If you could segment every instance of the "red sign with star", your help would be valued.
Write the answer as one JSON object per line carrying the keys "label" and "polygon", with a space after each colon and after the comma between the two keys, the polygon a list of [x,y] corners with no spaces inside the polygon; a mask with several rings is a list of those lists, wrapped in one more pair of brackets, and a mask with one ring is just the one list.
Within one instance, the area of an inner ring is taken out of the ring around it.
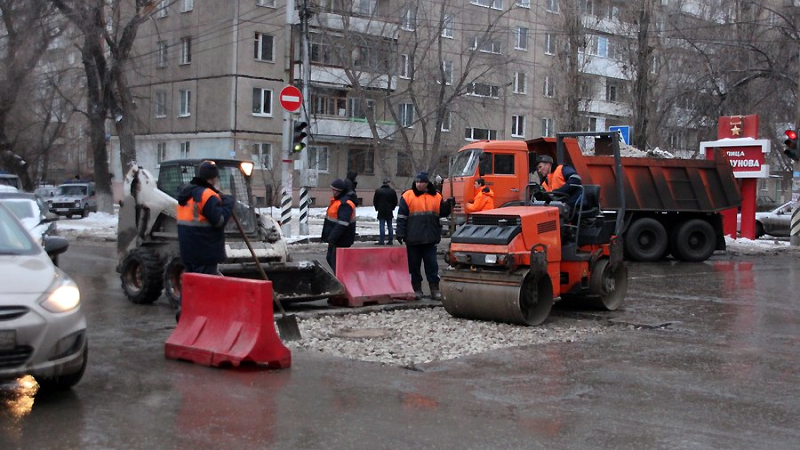
{"label": "red sign with star", "polygon": [[743,116],[721,116],[718,120],[718,139],[733,138],[740,138],[749,137],[754,139],[758,139],[758,128],[759,124],[757,115],[747,115]]}

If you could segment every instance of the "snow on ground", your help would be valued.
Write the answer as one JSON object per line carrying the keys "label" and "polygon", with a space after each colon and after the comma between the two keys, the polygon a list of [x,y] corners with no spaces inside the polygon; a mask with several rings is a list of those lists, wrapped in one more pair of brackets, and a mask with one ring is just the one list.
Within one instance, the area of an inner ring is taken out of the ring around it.
{"label": "snow on ground", "polygon": [[[59,234],[70,239],[110,240],[115,242],[117,234],[117,214],[93,213],[86,218],[62,219],[57,222]],[[766,236],[756,240],[742,238],[736,239],[725,237],[729,254],[736,255],[771,254],[792,249],[788,239],[777,239]],[[306,242],[311,238],[319,238],[326,211],[326,208],[309,208],[308,235],[299,235],[299,208],[292,209],[291,236],[286,238],[289,243],[300,244]],[[377,214],[373,207],[359,207],[357,211],[357,231],[360,236],[377,236],[378,230]],[[273,217],[279,219],[280,213],[278,208],[262,209],[262,213],[269,213],[271,209]]]}

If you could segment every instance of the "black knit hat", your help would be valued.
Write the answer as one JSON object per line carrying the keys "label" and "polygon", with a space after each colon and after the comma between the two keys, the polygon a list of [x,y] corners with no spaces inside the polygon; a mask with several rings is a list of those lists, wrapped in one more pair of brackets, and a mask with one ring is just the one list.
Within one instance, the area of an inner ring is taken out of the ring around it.
{"label": "black knit hat", "polygon": [[426,172],[420,172],[415,176],[415,181],[423,182],[428,183],[430,182],[428,173]]}
{"label": "black knit hat", "polygon": [[344,181],[340,179],[336,179],[331,183],[331,187],[339,191],[342,191],[346,190],[346,185]]}
{"label": "black knit hat", "polygon": [[214,161],[203,161],[197,171],[197,177],[206,180],[210,180],[219,177],[219,170]]}
{"label": "black knit hat", "polygon": [[553,164],[554,162],[553,158],[548,155],[539,155],[536,160],[537,164],[543,162]]}

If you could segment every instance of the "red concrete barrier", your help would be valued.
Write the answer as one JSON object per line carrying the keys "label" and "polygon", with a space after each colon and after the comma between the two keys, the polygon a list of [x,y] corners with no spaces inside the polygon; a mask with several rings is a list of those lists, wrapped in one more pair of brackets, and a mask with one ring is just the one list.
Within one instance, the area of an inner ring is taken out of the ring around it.
{"label": "red concrete barrier", "polygon": [[272,282],[190,273],[184,273],[182,277],[182,308],[180,321],[165,345],[165,356],[169,359],[186,360],[199,364],[211,366],[231,365],[238,366],[247,362],[264,365],[273,368],[288,368],[291,364],[291,353],[280,340],[275,328]]}
{"label": "red concrete barrier", "polygon": [[338,248],[336,259],[336,276],[345,288],[345,296],[332,298],[329,302],[335,305],[357,307],[362,306],[366,303],[376,303],[381,304],[399,300],[406,301],[414,300],[415,298],[409,275],[407,255],[405,247],[360,247],[358,248]]}

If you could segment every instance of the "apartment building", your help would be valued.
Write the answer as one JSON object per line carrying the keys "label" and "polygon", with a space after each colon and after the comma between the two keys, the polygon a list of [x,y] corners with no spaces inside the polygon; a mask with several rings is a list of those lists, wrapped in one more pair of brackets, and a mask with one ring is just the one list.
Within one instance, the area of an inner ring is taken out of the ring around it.
{"label": "apartment building", "polygon": [[[469,141],[484,139],[530,139],[567,131],[569,100],[576,98],[579,129],[604,130],[613,125],[633,125],[630,58],[637,49],[623,1],[593,0],[560,3],[556,0],[288,0],[245,0],[234,2],[203,0],[161,1],[151,20],[141,26],[136,45],[134,95],[137,105],[137,163],[155,171],[160,161],[179,157],[252,159],[256,164],[256,194],[265,204],[279,200],[284,113],[276,97],[285,85],[301,86],[304,75],[301,56],[301,12],[308,12],[309,97],[307,101],[310,137],[305,168],[313,173],[311,191],[317,205],[327,203],[330,181],[357,171],[359,195],[368,203],[383,177],[390,177],[398,189],[407,188],[417,170],[446,174],[448,157]],[[564,66],[564,54],[577,41],[577,69]],[[652,1],[656,12],[671,8],[669,0]],[[112,140],[112,167],[118,167],[118,142]],[[685,134],[675,133],[670,142],[683,147]],[[581,78],[573,86],[567,82],[570,69]],[[569,24],[577,17],[580,29],[571,31]],[[300,187],[301,177],[295,171],[294,188]],[[570,33],[580,33],[579,39],[570,40]],[[114,180],[122,180],[123,173],[114,173]],[[690,129],[682,124],[676,131]]]}

